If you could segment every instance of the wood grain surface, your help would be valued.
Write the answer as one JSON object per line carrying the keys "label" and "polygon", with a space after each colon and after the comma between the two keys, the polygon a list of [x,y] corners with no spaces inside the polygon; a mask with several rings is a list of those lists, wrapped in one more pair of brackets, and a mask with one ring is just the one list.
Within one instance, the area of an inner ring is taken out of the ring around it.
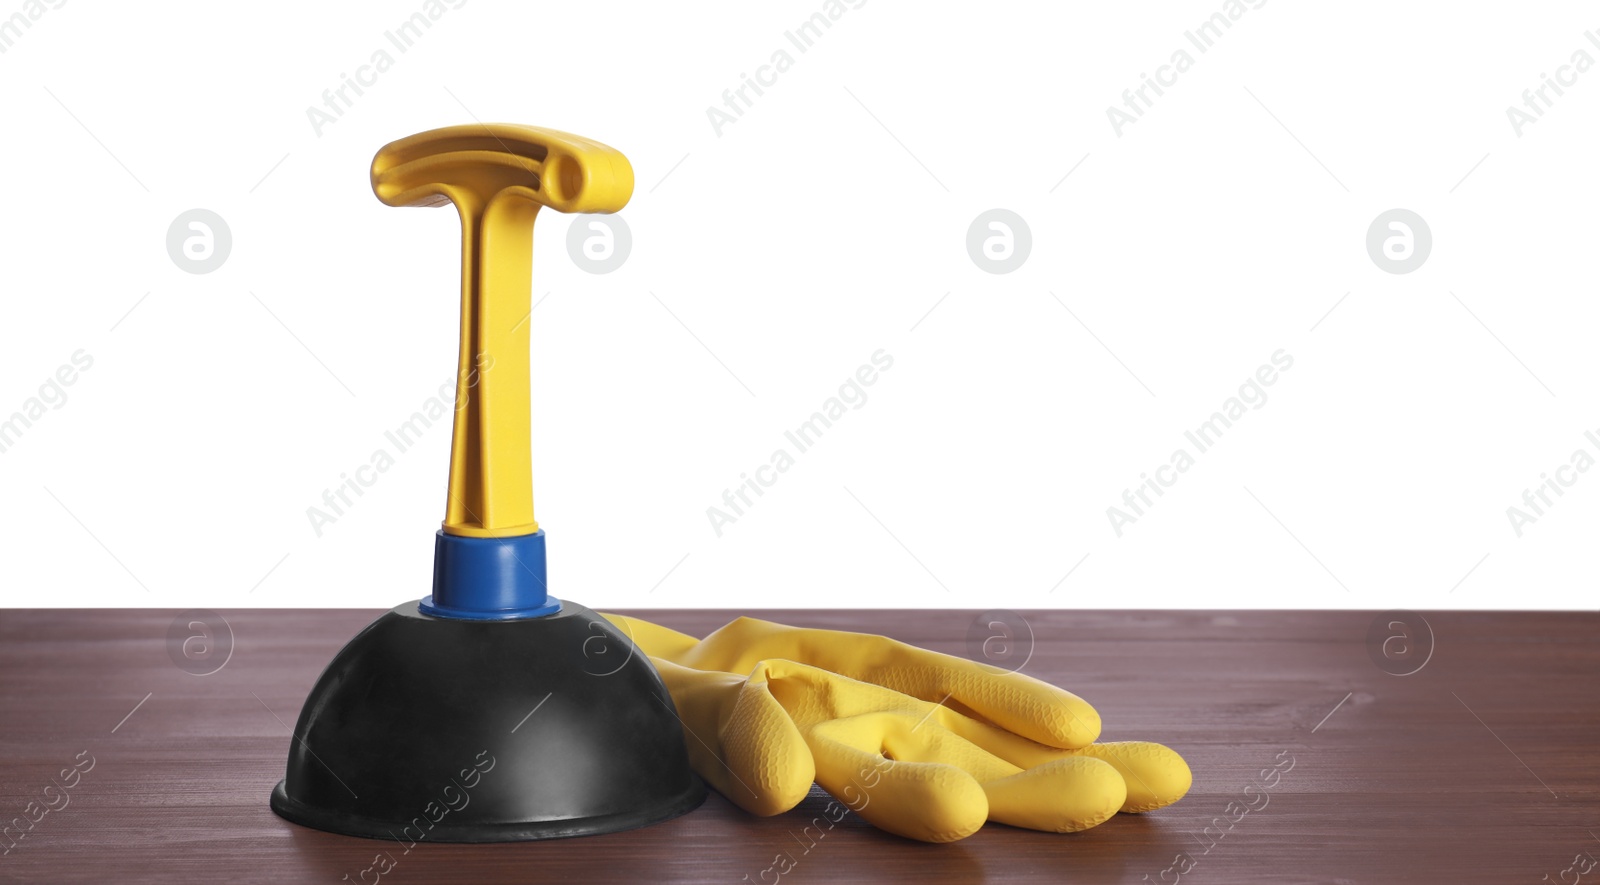
{"label": "wood grain surface", "polygon": [[[1435,640],[1424,667],[1405,677],[1383,671],[1368,648],[1373,612],[1190,612],[1049,611],[1023,613],[1034,640],[1024,672],[1070,688],[1095,704],[1105,720],[1104,739],[1153,739],[1179,749],[1196,773],[1193,791],[1172,808],[1141,816],[1122,815],[1084,834],[1050,835],[992,825],[958,844],[925,846],[881,833],[852,815],[820,835],[799,836],[828,801],[819,791],[789,815],[753,820],[715,794],[696,812],[650,829],[563,841],[475,846],[420,843],[381,877],[383,882],[671,882],[778,883],[1002,881],[1203,883],[1600,882],[1600,615],[1589,613],[1424,613]],[[168,653],[168,629],[178,612],[155,610],[9,610],[0,614],[0,823],[43,813],[25,836],[0,838],[0,882],[357,882],[385,843],[326,834],[289,824],[268,810],[268,793],[282,775],[293,724],[313,682],[332,655],[378,612],[338,610],[223,610],[235,641],[225,667],[202,677],[181,670]],[[972,611],[769,611],[760,615],[788,623],[882,633],[940,651],[969,657]],[[699,635],[731,619],[728,611],[629,612]],[[1294,765],[1267,789],[1259,772],[1288,758]],[[61,770],[94,763],[63,787]]]}

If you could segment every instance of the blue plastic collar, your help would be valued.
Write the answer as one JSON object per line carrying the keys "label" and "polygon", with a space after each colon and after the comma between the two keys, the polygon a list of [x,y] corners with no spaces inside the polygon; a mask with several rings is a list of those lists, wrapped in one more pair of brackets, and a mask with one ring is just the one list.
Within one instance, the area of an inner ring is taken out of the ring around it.
{"label": "blue plastic collar", "polygon": [[433,593],[418,604],[420,612],[437,617],[473,620],[507,620],[540,617],[561,611],[561,601],[547,595],[545,537],[542,530],[532,534],[498,538],[482,538],[451,535],[440,530],[436,535]]}

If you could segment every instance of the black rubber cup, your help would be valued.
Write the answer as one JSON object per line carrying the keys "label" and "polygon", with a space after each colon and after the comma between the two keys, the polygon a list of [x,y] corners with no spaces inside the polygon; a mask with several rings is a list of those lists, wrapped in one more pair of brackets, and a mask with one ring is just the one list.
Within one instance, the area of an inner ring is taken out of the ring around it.
{"label": "black rubber cup", "polygon": [[522,841],[615,832],[666,821],[694,809],[705,799],[705,787],[689,767],[683,731],[671,699],[648,659],[608,621],[584,607],[567,601],[556,615],[515,621],[475,621],[429,617],[412,602],[394,608],[367,627],[340,651],[313,687],[298,720],[284,778],[270,796],[272,811],[293,822],[329,832],[414,843]]}

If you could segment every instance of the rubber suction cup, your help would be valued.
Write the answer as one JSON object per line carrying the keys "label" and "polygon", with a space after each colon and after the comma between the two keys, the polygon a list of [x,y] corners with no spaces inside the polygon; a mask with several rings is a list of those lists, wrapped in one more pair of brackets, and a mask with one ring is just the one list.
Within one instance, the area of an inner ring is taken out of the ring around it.
{"label": "rubber suction cup", "polygon": [[487,842],[531,840],[622,831],[663,821],[695,809],[705,798],[705,788],[689,767],[682,728],[670,697],[649,661],[613,625],[585,607],[563,600],[559,614],[516,620],[471,620],[433,617],[419,612],[417,602],[406,603],[381,616],[344,647],[317,681],[298,720],[285,778],[271,794],[272,810],[301,825],[343,834],[402,841]]}

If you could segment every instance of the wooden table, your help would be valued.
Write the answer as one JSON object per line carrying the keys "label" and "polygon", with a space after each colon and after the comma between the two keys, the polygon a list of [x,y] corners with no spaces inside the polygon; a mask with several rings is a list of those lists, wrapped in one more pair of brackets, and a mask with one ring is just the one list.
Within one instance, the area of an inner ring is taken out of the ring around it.
{"label": "wooden table", "polygon": [[[385,882],[1572,882],[1588,862],[1562,877],[1580,855],[1600,859],[1600,615],[1590,613],[1424,613],[1436,640],[1421,670],[1401,677],[1384,671],[1368,648],[1374,612],[1024,612],[1036,640],[1024,672],[1071,688],[1098,706],[1108,740],[1139,738],[1170,744],[1189,759],[1194,789],[1169,809],[1066,836],[994,826],[953,845],[915,844],[877,831],[851,815],[818,840],[796,838],[827,798],[816,791],[798,813],[753,820],[714,794],[698,812],[642,831],[543,843],[466,846],[421,843],[381,879]],[[60,805],[60,769],[95,760],[64,792],[66,804],[44,815],[0,860],[0,882],[357,882],[383,843],[326,834],[286,823],[267,808],[270,788],[282,777],[292,723],[323,665],[345,641],[378,614],[360,610],[224,611],[235,639],[228,664],[209,676],[192,675],[175,666],[166,639],[173,610],[13,610],[0,612],[0,819],[22,816],[30,800]],[[952,654],[967,654],[974,611],[786,611],[761,614],[783,622],[881,633]],[[698,635],[731,617],[726,611],[635,613]],[[1292,757],[1294,767],[1263,792],[1259,771]]]}

